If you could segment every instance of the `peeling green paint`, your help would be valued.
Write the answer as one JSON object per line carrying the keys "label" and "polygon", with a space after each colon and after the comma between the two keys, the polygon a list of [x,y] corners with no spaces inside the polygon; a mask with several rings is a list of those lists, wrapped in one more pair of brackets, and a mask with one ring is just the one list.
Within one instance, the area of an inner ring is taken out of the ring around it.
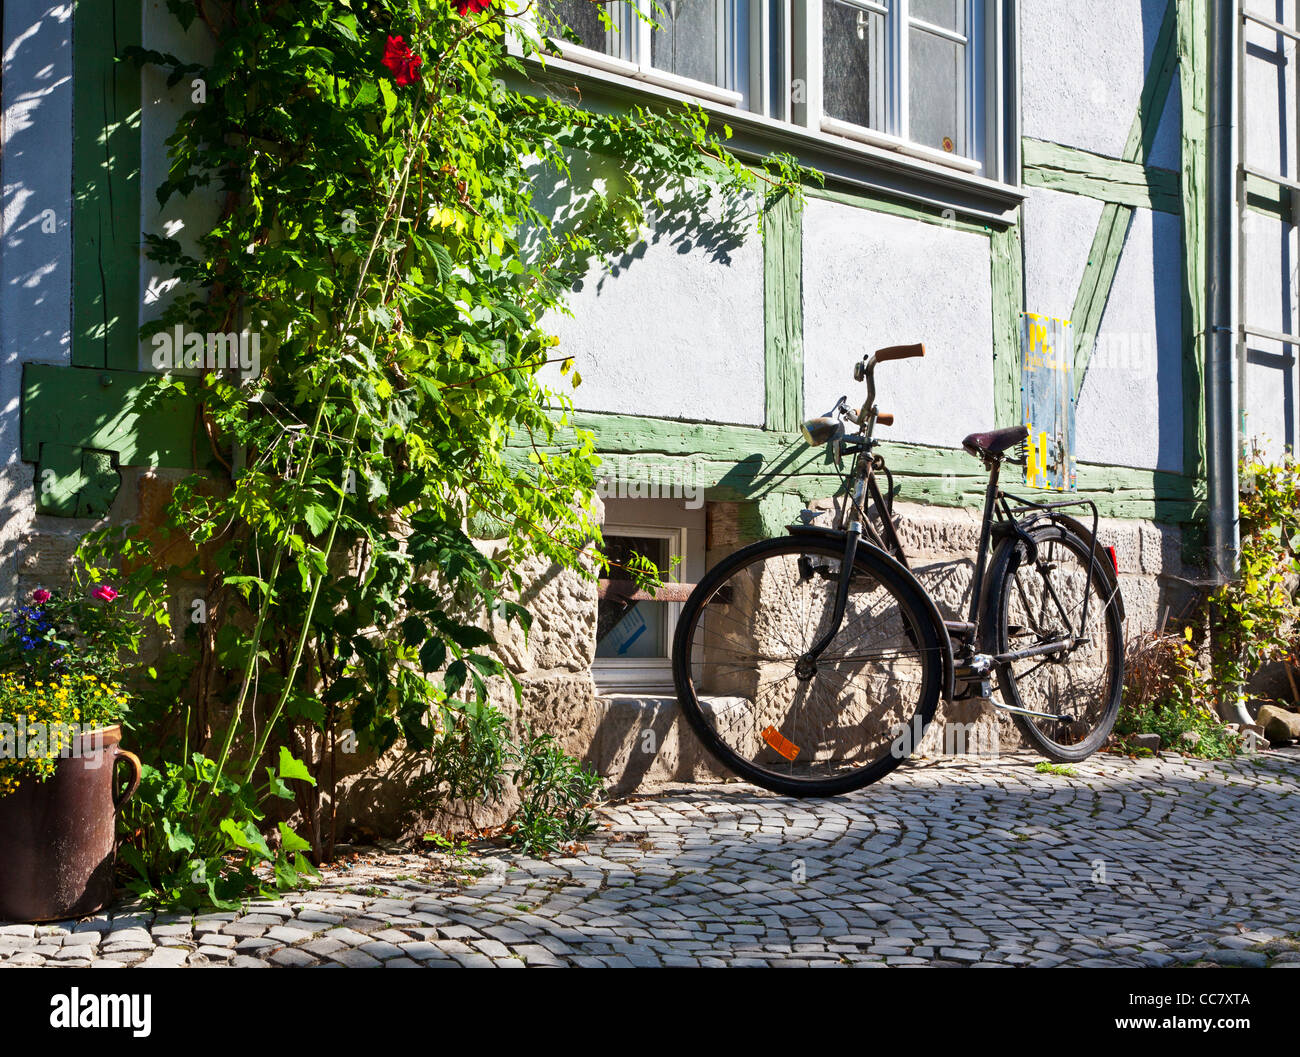
{"label": "peeling green paint", "polygon": [[1206,475],[1206,428],[1204,416],[1205,361],[1207,320],[1205,259],[1207,214],[1206,181],[1208,122],[1208,29],[1206,8],[1202,0],[1178,0],[1178,49],[1182,104],[1182,134],[1181,138],[1183,211],[1183,318],[1184,344],[1182,371],[1184,447],[1183,472],[1203,489]]}
{"label": "peeling green paint", "polygon": [[1104,202],[1177,214],[1182,210],[1178,172],[1107,157],[1076,148],[1029,138],[1022,140],[1025,185],[1091,197]]}
{"label": "peeling green paint", "polygon": [[996,427],[1019,425],[1021,421],[1021,393],[1020,389],[1021,357],[1020,319],[1024,306],[1023,248],[1020,227],[1016,226],[1001,232],[991,232],[990,241],[993,329],[994,414]]}
{"label": "peeling green paint", "polygon": [[765,421],[767,428],[780,431],[796,430],[803,417],[802,218],[801,205],[786,195],[768,210],[764,232],[765,396]]}
{"label": "peeling green paint", "polygon": [[135,370],[138,366],[140,231],[140,132],[141,80],[138,68],[115,60],[125,46],[141,42],[141,0],[76,0],[73,17],[73,276],[74,280],[72,362],[77,366]]}
{"label": "peeling green paint", "polygon": [[[767,509],[780,511],[778,519],[794,509],[793,496],[805,503],[835,494],[842,481],[823,449],[809,449],[799,434],[775,432],[759,428],[585,412],[572,415],[573,426],[594,432],[599,455],[636,454],[638,470],[656,479],[694,482],[709,500],[759,502],[774,496]],[[1079,493],[1097,501],[1103,516],[1178,522],[1194,518],[1204,498],[1201,485],[1175,473],[1081,463],[1079,467]],[[896,479],[900,500],[958,507],[977,506],[988,478],[980,462],[960,450],[905,443],[885,443],[881,449]],[[527,450],[521,446],[514,450],[521,467],[527,460]],[[562,434],[555,448],[568,443]]]}

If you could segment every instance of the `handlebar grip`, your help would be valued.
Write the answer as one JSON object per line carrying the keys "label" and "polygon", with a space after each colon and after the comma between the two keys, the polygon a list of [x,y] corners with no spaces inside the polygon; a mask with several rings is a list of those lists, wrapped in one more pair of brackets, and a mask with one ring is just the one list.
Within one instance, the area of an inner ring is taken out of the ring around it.
{"label": "handlebar grip", "polygon": [[886,362],[899,359],[924,357],[925,353],[925,347],[923,343],[893,346],[878,350],[874,355],[876,362]]}
{"label": "handlebar grip", "polygon": [[876,423],[877,425],[889,427],[894,425],[895,417],[893,413],[878,413],[876,417]]}

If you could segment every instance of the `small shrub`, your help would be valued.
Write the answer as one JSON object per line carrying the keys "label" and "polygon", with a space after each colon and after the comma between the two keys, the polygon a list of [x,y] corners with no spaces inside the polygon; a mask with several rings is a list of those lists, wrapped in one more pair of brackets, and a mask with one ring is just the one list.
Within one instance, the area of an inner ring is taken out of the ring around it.
{"label": "small shrub", "polygon": [[522,759],[517,775],[522,801],[509,832],[510,840],[528,853],[541,854],[558,850],[561,844],[575,840],[594,829],[593,805],[602,788],[601,778],[565,752],[550,734],[534,735],[528,733],[520,747]]}
{"label": "small shrub", "polygon": [[[1225,729],[1214,708],[1215,694],[1211,678],[1200,668],[1189,630],[1184,636],[1149,632],[1129,642],[1127,652],[1123,699],[1115,731],[1121,742],[1133,734],[1152,733],[1160,735],[1162,749],[1169,748],[1199,757],[1216,759],[1234,755],[1239,751],[1240,737]],[[1195,745],[1181,737],[1189,731],[1199,735]]]}

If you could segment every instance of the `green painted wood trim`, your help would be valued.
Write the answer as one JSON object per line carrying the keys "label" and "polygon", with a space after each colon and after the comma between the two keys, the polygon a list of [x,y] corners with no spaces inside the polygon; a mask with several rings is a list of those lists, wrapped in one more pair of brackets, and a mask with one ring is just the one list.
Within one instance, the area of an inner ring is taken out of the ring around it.
{"label": "green painted wood trim", "polygon": [[1180,61],[1180,13],[1178,9],[1182,0],[1169,0],[1153,48],[1151,63],[1148,69],[1143,89],[1122,158],[1146,166],[1150,156]]}
{"label": "green painted wood trim", "polygon": [[768,210],[764,232],[765,422],[768,429],[787,432],[797,430],[803,418],[803,405],[802,208],[788,194]]}
{"label": "green painted wood trim", "polygon": [[[1135,209],[1132,205],[1108,203],[1103,210],[1073,308],[1072,320],[1075,334],[1074,370],[1076,396],[1080,391],[1084,381]],[[1139,103],[1121,160],[1146,166],[1181,58],[1180,0],[1168,0]]]}
{"label": "green painted wood trim", "polygon": [[993,328],[994,417],[996,427],[1019,425],[1021,420],[1021,315],[1024,309],[1024,272],[1021,229],[1018,225],[990,233],[991,276]]}
{"label": "green painted wood trim", "polygon": [[1075,394],[1077,399],[1083,385],[1135,211],[1132,207],[1107,202],[1103,209],[1072,310],[1071,320],[1075,334],[1074,373]]}
{"label": "green painted wood trim", "polygon": [[1207,10],[1202,0],[1177,0],[1179,23],[1178,46],[1182,104],[1182,132],[1181,136],[1183,213],[1183,316],[1184,344],[1182,368],[1184,447],[1183,474],[1203,484],[1206,476],[1206,428],[1204,406],[1206,342],[1208,322],[1206,296],[1208,100],[1209,83]]}
{"label": "green painted wood trim", "polygon": [[1270,216],[1289,224],[1294,222],[1294,193],[1288,188],[1282,187],[1247,173],[1245,184],[1247,209],[1260,214]]}
{"label": "green painted wood trim", "polygon": [[163,386],[161,377],[155,374],[30,363],[23,367],[21,398],[21,459],[30,462],[40,461],[42,447],[51,443],[117,453],[119,466],[193,467],[193,442],[197,405],[194,397]]}
{"label": "green painted wood trim", "polygon": [[[597,451],[619,473],[616,456],[634,457],[629,478],[701,489],[707,499],[755,502],[770,496],[798,497],[804,502],[831,496],[842,482],[822,449],[809,449],[798,434],[776,432],[753,427],[716,425],[632,416],[579,412],[572,415],[572,425],[595,434]],[[1195,517],[1204,502],[1204,484],[1174,473],[1082,463],[1079,467],[1079,493],[1097,501],[1103,516],[1146,519],[1175,523]],[[882,451],[894,472],[901,500],[959,507],[978,505],[987,477],[979,462],[960,450],[891,442]],[[521,445],[513,449],[520,466],[527,463],[528,449]],[[566,448],[570,442],[563,433],[552,450]]]}
{"label": "green painted wood trim", "polygon": [[929,209],[882,197],[841,191],[820,187],[807,187],[805,191],[807,197],[835,202],[893,216],[925,222],[968,233],[989,234],[993,230],[990,226],[959,218],[954,210]]}
{"label": "green painted wood trim", "polygon": [[141,41],[141,0],[76,0],[73,18],[73,241],[73,317],[72,362],[78,366],[133,370],[138,367],[140,237],[140,73],[135,67],[115,61],[123,48]]}
{"label": "green painted wood trim", "polygon": [[1103,156],[1076,148],[1025,137],[1022,142],[1025,185],[1092,197],[1105,202],[1152,209],[1174,214],[1181,213],[1179,173]]}

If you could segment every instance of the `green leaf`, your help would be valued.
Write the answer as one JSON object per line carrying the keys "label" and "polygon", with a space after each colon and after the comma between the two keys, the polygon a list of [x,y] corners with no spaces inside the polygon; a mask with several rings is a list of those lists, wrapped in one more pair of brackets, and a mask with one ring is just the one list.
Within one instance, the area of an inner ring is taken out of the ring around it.
{"label": "green leaf", "polygon": [[311,775],[306,765],[292,756],[287,747],[281,745],[279,755],[279,773],[282,778],[302,780],[314,785],[316,781]]}
{"label": "green leaf", "polygon": [[319,503],[311,503],[304,509],[304,517],[312,534],[318,536],[323,534],[334,519],[334,512]]}
{"label": "green leaf", "polygon": [[281,837],[281,848],[288,853],[310,850],[310,842],[301,837],[283,821],[277,824]]}

